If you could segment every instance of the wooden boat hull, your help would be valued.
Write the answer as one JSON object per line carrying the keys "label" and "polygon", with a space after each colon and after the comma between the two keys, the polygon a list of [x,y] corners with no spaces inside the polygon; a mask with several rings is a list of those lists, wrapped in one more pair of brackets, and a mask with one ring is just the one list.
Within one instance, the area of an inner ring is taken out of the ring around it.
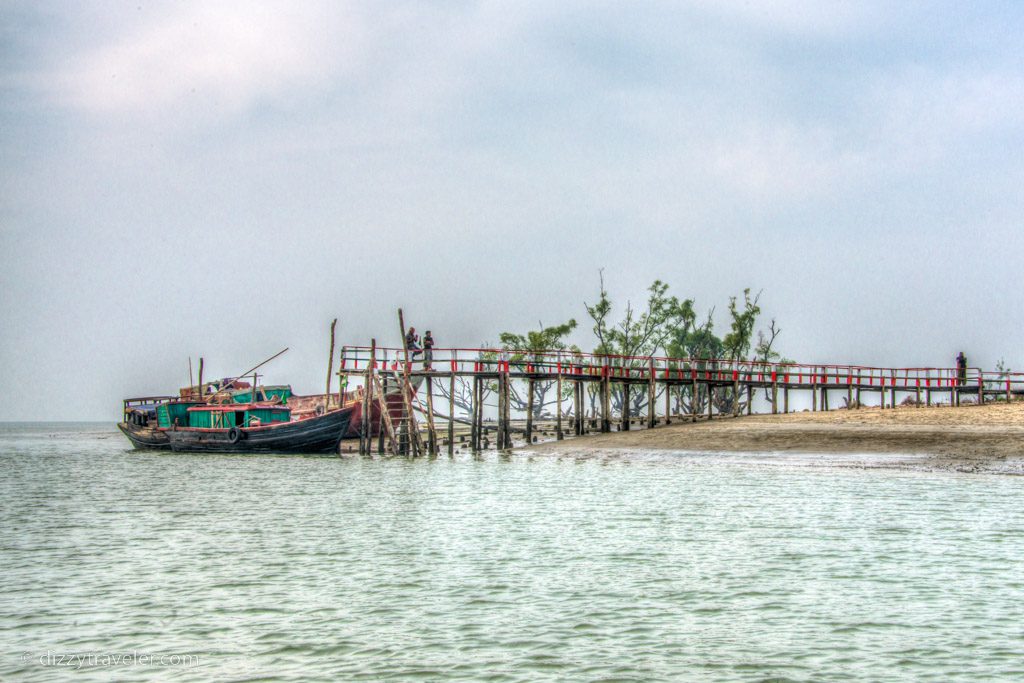
{"label": "wooden boat hull", "polygon": [[118,426],[120,430],[129,440],[135,449],[170,449],[170,440],[166,431],[157,427],[145,426],[141,426],[124,422],[120,422]]}
{"label": "wooden boat hull", "polygon": [[349,425],[354,409],[348,407],[343,409],[331,411],[323,415],[292,422],[277,423],[260,427],[240,428],[238,441],[232,442],[229,437],[229,433],[236,430],[195,428],[182,428],[167,430],[171,449],[177,451],[236,453],[274,452],[311,453],[331,452],[337,449],[339,442]]}

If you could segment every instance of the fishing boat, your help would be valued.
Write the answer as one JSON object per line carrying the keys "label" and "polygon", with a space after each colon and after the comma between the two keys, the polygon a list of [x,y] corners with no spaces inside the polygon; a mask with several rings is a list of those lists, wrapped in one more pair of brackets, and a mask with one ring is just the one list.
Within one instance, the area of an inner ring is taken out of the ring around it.
{"label": "fishing boat", "polygon": [[174,423],[169,417],[172,413],[178,419],[182,419],[188,407],[199,405],[198,401],[183,401],[173,396],[154,396],[125,399],[123,403],[123,419],[118,425],[119,429],[137,449],[170,449],[170,441],[165,430]]}
{"label": "fishing boat", "polygon": [[305,453],[328,452],[336,450],[351,421],[356,405],[329,410],[300,419],[292,419],[291,410],[288,406],[265,403],[245,404],[203,404],[186,408],[187,426],[174,426],[164,431],[169,440],[170,448],[175,451],[197,451],[231,453],[266,452],[298,452]]}

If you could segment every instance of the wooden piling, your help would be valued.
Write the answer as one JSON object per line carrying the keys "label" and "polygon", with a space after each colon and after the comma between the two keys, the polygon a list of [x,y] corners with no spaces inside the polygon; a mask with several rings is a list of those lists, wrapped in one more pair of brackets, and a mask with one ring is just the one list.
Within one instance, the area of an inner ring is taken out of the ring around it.
{"label": "wooden piling", "polygon": [[622,402],[620,431],[630,431],[630,406],[629,402],[630,398],[630,386],[628,382],[622,382],[622,391],[623,397]]}
{"label": "wooden piling", "polygon": [[602,416],[600,432],[610,432],[611,428],[610,403],[610,395],[611,391],[610,384],[610,377],[607,372],[601,379],[599,400],[600,398]]}
{"label": "wooden piling", "polygon": [[198,364],[198,387],[199,395],[196,400],[203,400],[205,395],[203,382],[204,368],[204,358],[200,356]]}
{"label": "wooden piling", "polygon": [[732,413],[733,417],[738,417],[740,413],[740,385],[737,372],[734,378],[733,387],[733,400]]}
{"label": "wooden piling", "polygon": [[534,379],[530,378],[527,381],[527,390],[528,394],[527,398],[526,433],[525,435],[527,444],[533,444],[533,414],[534,402],[535,384]]}
{"label": "wooden piling", "polygon": [[557,401],[556,405],[557,409],[556,414],[556,440],[563,440],[564,436],[562,428],[562,397],[563,385],[561,368],[559,368],[556,381]]}
{"label": "wooden piling", "polygon": [[476,451],[480,450],[479,447],[480,436],[479,431],[479,407],[481,391],[480,386],[481,378],[474,376],[472,380],[471,405],[471,429],[470,446],[471,450]]}
{"label": "wooden piling", "polygon": [[690,411],[691,415],[691,422],[696,422],[698,417],[699,391],[696,368],[691,368],[692,390]]}
{"label": "wooden piling", "polygon": [[426,393],[427,413],[428,435],[428,451],[431,456],[436,456],[438,453],[438,443],[433,414],[434,413],[433,404],[432,377],[426,376]]}
{"label": "wooden piling", "polygon": [[654,428],[656,421],[656,417],[655,402],[656,398],[655,375],[654,362],[652,357],[649,361],[648,395],[647,428]]}
{"label": "wooden piling", "polygon": [[582,436],[583,420],[582,410],[583,404],[583,398],[582,394],[583,388],[580,380],[573,381],[573,427],[575,436]]}
{"label": "wooden piling", "polygon": [[777,414],[778,396],[778,385],[777,378],[773,372],[772,383],[772,415]]}
{"label": "wooden piling", "polygon": [[447,441],[448,441],[447,447],[449,456],[454,454],[455,405],[455,399],[454,399],[456,375],[453,370],[449,378],[449,392],[448,411],[449,415]]}
{"label": "wooden piling", "polygon": [[[335,345],[335,332],[337,320],[336,317],[332,322],[330,328],[330,337],[329,360],[327,373],[326,386],[324,401],[324,411],[328,410],[330,406],[331,387],[333,376],[333,356]],[[254,386],[253,401],[256,402],[255,390]]]}

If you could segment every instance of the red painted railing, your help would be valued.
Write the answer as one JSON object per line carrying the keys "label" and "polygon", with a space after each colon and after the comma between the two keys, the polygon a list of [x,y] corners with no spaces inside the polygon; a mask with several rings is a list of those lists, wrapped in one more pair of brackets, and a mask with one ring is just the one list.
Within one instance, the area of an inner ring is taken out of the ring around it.
{"label": "red painted railing", "polygon": [[[910,391],[919,389],[947,390],[957,387],[1012,392],[1024,391],[1024,373],[985,371],[978,368],[968,368],[960,374],[956,368],[920,367],[892,368],[854,365],[782,363],[747,360],[678,358],[585,353],[562,350],[518,352],[501,349],[459,348],[434,348],[431,353],[430,365],[435,370],[460,373],[517,373],[566,377],[583,376],[638,380],[652,378],[670,380],[713,382],[732,382],[844,388],[849,386]],[[345,346],[342,351],[341,368],[350,371],[365,371],[370,359],[371,348],[364,346]],[[375,368],[401,370],[405,360],[405,351],[399,348],[375,347]],[[410,353],[413,371],[425,368],[424,352]]]}

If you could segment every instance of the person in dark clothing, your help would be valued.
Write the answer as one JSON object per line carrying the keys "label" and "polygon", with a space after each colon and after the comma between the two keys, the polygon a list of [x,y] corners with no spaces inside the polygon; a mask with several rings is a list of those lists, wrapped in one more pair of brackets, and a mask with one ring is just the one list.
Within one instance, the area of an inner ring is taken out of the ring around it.
{"label": "person in dark clothing", "polygon": [[967,360],[963,352],[961,350],[956,357],[958,384],[962,385],[966,383],[967,367]]}
{"label": "person in dark clothing", "polygon": [[415,328],[410,326],[405,338],[405,343],[406,347],[411,353],[411,357],[414,359],[420,352],[419,339],[415,332]]}
{"label": "person in dark clothing", "polygon": [[432,349],[434,345],[434,339],[432,338],[431,331],[427,330],[422,340],[424,353],[424,366],[426,370],[430,370],[432,361]]}

